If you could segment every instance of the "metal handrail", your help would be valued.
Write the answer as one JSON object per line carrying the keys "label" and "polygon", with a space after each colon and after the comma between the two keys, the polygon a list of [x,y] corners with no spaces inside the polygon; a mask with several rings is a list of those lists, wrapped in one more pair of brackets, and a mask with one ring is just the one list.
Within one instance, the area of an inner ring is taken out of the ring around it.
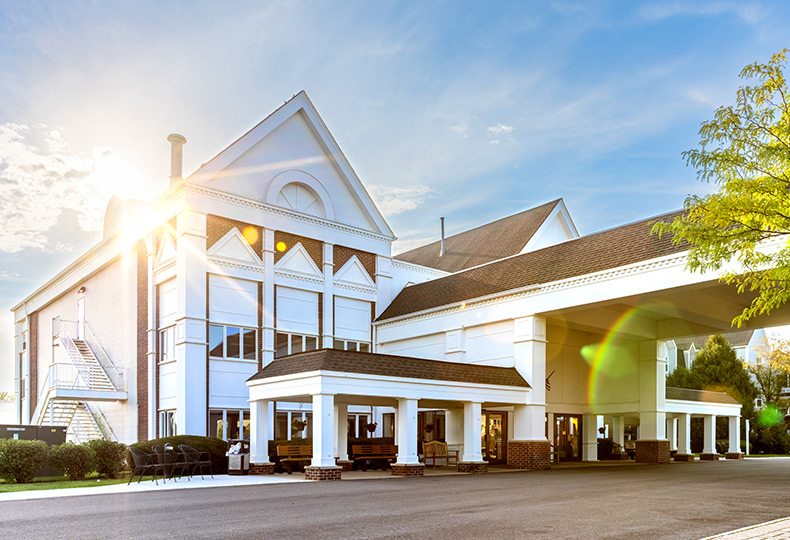
{"label": "metal handrail", "polygon": [[90,328],[87,322],[83,322],[85,332],[86,342],[116,389],[122,391],[126,391],[126,385],[125,370],[116,366],[112,361],[107,353]]}
{"label": "metal handrail", "polygon": [[83,372],[84,378],[91,382],[95,380],[89,366],[84,360],[71,335],[66,324],[77,325],[82,324],[86,343],[99,364],[104,374],[116,391],[126,391],[126,380],[124,370],[116,367],[86,322],[64,320],[56,316],[53,320],[53,336],[60,339],[73,363]]}

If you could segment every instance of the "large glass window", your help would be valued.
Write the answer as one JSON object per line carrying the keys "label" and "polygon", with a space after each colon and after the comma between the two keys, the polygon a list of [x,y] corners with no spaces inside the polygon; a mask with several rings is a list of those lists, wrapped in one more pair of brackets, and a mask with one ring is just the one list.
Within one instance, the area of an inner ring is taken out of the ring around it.
{"label": "large glass window", "polygon": [[360,342],[348,340],[343,340],[335,339],[333,342],[333,349],[352,351],[365,352],[370,352],[370,343],[364,342]]}
{"label": "large glass window", "polygon": [[318,336],[283,333],[276,333],[275,358],[297,353],[317,350],[318,346]]}
{"label": "large glass window", "polygon": [[211,410],[209,414],[209,435],[225,440],[229,440],[243,438],[248,438],[250,434],[250,414],[248,410]]}
{"label": "large glass window", "polygon": [[167,362],[176,360],[175,351],[175,325],[167,328],[160,330],[160,362]]}
{"label": "large glass window", "polygon": [[209,329],[209,346],[210,356],[220,358],[225,358],[257,360],[257,329],[246,328],[231,326],[210,324]]}
{"label": "large glass window", "polygon": [[176,423],[175,411],[171,410],[166,411],[160,411],[159,436],[164,437],[174,436],[177,432]]}

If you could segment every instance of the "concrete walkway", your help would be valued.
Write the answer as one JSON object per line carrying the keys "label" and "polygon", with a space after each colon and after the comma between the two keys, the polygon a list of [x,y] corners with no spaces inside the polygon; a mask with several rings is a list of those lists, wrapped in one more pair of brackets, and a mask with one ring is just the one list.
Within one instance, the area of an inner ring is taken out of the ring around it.
{"label": "concrete walkway", "polygon": [[752,526],[739,529],[718,535],[707,537],[701,540],[790,540],[790,517],[787,517]]}

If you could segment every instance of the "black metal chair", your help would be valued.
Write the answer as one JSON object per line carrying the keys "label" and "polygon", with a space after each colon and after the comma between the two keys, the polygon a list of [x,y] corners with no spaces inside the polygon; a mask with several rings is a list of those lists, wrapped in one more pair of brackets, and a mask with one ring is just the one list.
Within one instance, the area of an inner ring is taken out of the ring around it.
{"label": "black metal chair", "polygon": [[196,470],[200,469],[201,478],[204,479],[203,472],[205,467],[208,466],[212,479],[213,477],[213,470],[210,453],[208,452],[201,452],[187,445],[181,444],[179,448],[181,452],[185,457],[185,462],[191,467],[190,476],[194,474]]}
{"label": "black metal chair", "polygon": [[157,455],[151,454],[133,446],[126,446],[132,456],[134,464],[131,476],[127,485],[129,485],[135,474],[139,474],[138,482],[139,484],[144,474],[148,472],[153,475],[153,479],[158,486],[157,474],[161,472],[163,476],[163,481],[165,481],[165,465],[159,462]]}
{"label": "black metal chair", "polygon": [[165,478],[169,478],[177,481],[174,474],[175,470],[180,466],[177,464],[178,456],[171,445],[168,446],[156,445],[152,447],[152,448],[156,454],[159,462],[163,467]]}

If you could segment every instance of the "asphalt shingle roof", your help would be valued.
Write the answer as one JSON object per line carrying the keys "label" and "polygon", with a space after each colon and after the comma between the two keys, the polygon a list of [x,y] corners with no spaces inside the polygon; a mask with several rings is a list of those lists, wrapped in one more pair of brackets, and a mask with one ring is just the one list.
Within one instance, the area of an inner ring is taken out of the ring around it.
{"label": "asphalt shingle roof", "polygon": [[440,240],[395,256],[396,259],[449,272],[455,272],[518,254],[524,247],[559,203],[561,198],[545,204],[446,238],[444,255],[440,255]]}
{"label": "asphalt shingle roof", "polygon": [[666,387],[665,392],[666,399],[716,403],[741,404],[738,400],[724,392],[718,392],[683,388],[673,387]]}
{"label": "asphalt shingle roof", "polygon": [[525,287],[584,275],[610,269],[688,250],[687,244],[673,245],[670,235],[657,236],[649,234],[654,221],[669,221],[683,212],[679,211],[571,240],[535,251],[512,257],[430,281],[404,288],[377,320],[383,320],[442,306],[456,304],[471,299]]}
{"label": "asphalt shingle roof", "polygon": [[402,377],[429,380],[463,382],[507,386],[515,386],[529,388],[529,385],[514,368],[508,368],[429,360],[400,356],[326,349],[296,354],[277,359],[247,380],[255,380],[314,371],[328,371]]}
{"label": "asphalt shingle roof", "polygon": [[[744,346],[748,345],[754,333],[753,329],[722,334],[733,347]],[[682,338],[674,340],[678,348],[682,350],[688,350],[693,342],[697,350],[703,349],[707,341],[710,336],[707,334],[686,338]]]}

